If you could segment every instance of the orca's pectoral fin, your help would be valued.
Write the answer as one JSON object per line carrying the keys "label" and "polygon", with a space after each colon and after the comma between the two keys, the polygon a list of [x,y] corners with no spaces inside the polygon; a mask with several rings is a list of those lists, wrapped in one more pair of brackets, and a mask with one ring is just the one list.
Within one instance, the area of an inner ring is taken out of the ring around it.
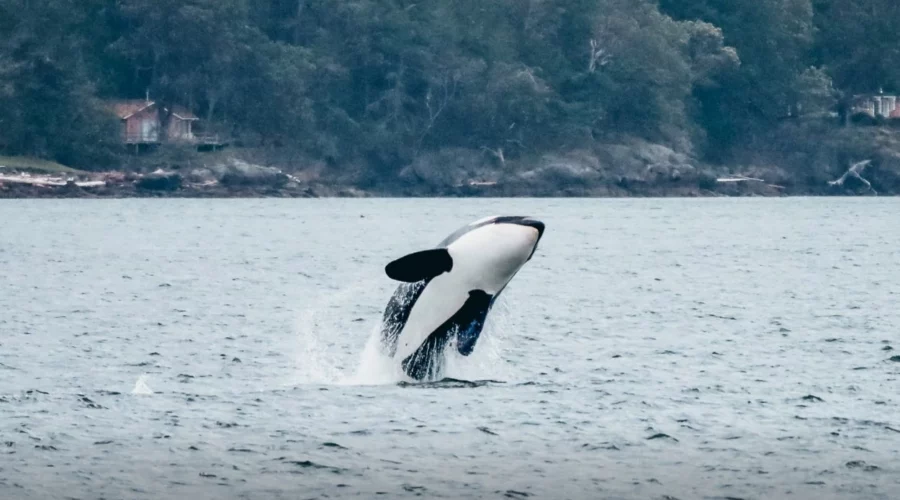
{"label": "orca's pectoral fin", "polygon": [[412,283],[437,276],[452,269],[453,265],[453,260],[446,248],[440,248],[416,252],[405,256],[391,262],[385,267],[386,274],[392,279],[404,282]]}
{"label": "orca's pectoral fin", "polygon": [[469,356],[473,351],[476,343],[480,335],[481,330],[483,327],[483,323],[476,320],[474,320],[468,325],[462,326],[457,336],[457,349],[460,354],[464,356]]}
{"label": "orca's pectoral fin", "polygon": [[482,290],[473,290],[469,292],[469,297],[458,311],[430,334],[423,344],[413,353],[406,357],[401,363],[403,370],[412,378],[419,380],[436,376],[442,369],[442,355],[447,344],[455,333],[458,352],[466,357],[472,353],[484,325],[486,317],[493,302],[493,297]]}

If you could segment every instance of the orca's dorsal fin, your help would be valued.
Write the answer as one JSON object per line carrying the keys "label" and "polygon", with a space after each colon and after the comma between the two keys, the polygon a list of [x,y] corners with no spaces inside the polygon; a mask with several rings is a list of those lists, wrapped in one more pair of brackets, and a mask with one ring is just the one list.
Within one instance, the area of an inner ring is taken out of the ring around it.
{"label": "orca's dorsal fin", "polygon": [[392,279],[404,282],[412,283],[437,276],[452,269],[453,265],[453,260],[446,248],[438,248],[412,253],[391,262],[385,267],[386,274]]}

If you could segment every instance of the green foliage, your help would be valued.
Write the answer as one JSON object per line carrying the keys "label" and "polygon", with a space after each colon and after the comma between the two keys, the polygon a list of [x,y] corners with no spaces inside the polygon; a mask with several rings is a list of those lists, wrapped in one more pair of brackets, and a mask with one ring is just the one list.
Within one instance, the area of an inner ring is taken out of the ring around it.
{"label": "green foliage", "polygon": [[794,86],[795,99],[799,113],[809,115],[819,115],[831,111],[837,103],[838,93],[832,86],[832,80],[822,68],[809,67],[798,76]]}
{"label": "green foliage", "polygon": [[94,86],[86,69],[84,50],[86,43],[76,34],[90,24],[86,18],[91,2],[2,0],[0,4],[0,58],[0,147],[4,153],[48,158],[65,164],[89,168],[111,161],[110,149],[115,139],[115,123],[94,94]]}
{"label": "green foliage", "polygon": [[366,163],[380,175],[393,174],[426,152],[458,147],[489,151],[500,159],[576,146],[608,136],[627,135],[668,144],[682,151],[699,149],[713,160],[750,137],[769,132],[788,116],[818,115],[832,110],[843,91],[900,90],[900,70],[895,32],[900,16],[892,0],[760,0],[752,2],[729,0],[454,0],[426,2],[405,0],[0,0],[0,152],[38,156],[92,169],[116,163],[116,120],[103,110],[106,98],[142,98],[148,91],[154,99],[188,107],[204,119],[202,126],[233,135],[236,144],[294,149],[335,166]]}
{"label": "green foliage", "polygon": [[840,88],[855,92],[875,92],[880,88],[893,92],[900,91],[900,67],[897,62],[900,55],[900,47],[897,28],[900,24],[900,9],[894,0],[858,0],[851,2],[835,0],[814,0],[815,12],[819,35],[816,40],[814,55],[816,64],[824,66]]}
{"label": "green foliage", "polygon": [[45,174],[84,174],[87,172],[80,170],[71,168],[51,161],[22,156],[0,156],[0,165],[9,168],[20,171],[26,171]]}

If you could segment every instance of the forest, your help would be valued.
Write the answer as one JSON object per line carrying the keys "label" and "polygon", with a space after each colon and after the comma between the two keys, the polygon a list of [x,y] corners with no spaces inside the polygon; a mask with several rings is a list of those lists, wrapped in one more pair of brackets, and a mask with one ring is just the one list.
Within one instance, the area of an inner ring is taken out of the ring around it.
{"label": "forest", "polygon": [[[524,168],[529,159],[640,139],[711,166],[793,157],[782,166],[792,178],[814,161],[809,148],[848,127],[847,109],[854,94],[900,91],[900,11],[892,0],[477,0],[31,0],[0,0],[0,154],[38,157],[87,170],[127,168],[132,160],[117,138],[118,121],[106,104],[110,99],[152,99],[193,110],[205,129],[230,136],[235,147],[258,151],[281,151],[340,172],[356,168],[368,179],[389,179],[423,158],[459,158],[462,150],[500,170]],[[869,146],[853,145],[829,152],[827,177],[839,174]],[[758,156],[762,144],[778,150],[763,159]]]}

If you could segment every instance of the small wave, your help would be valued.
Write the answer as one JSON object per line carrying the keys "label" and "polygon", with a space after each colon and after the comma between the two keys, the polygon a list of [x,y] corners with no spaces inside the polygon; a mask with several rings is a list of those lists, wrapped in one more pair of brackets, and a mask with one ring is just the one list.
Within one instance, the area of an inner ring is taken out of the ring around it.
{"label": "small wave", "polygon": [[147,395],[154,394],[154,390],[153,392],[146,383],[146,375],[141,375],[137,380],[134,387],[131,392],[132,394],[141,395]]}
{"label": "small wave", "polygon": [[448,377],[438,381],[430,382],[412,382],[402,381],[397,383],[396,386],[407,388],[447,388],[451,389],[460,388],[473,388],[482,387],[490,385],[495,385],[504,384],[507,382],[495,380],[466,380],[451,378]]}

